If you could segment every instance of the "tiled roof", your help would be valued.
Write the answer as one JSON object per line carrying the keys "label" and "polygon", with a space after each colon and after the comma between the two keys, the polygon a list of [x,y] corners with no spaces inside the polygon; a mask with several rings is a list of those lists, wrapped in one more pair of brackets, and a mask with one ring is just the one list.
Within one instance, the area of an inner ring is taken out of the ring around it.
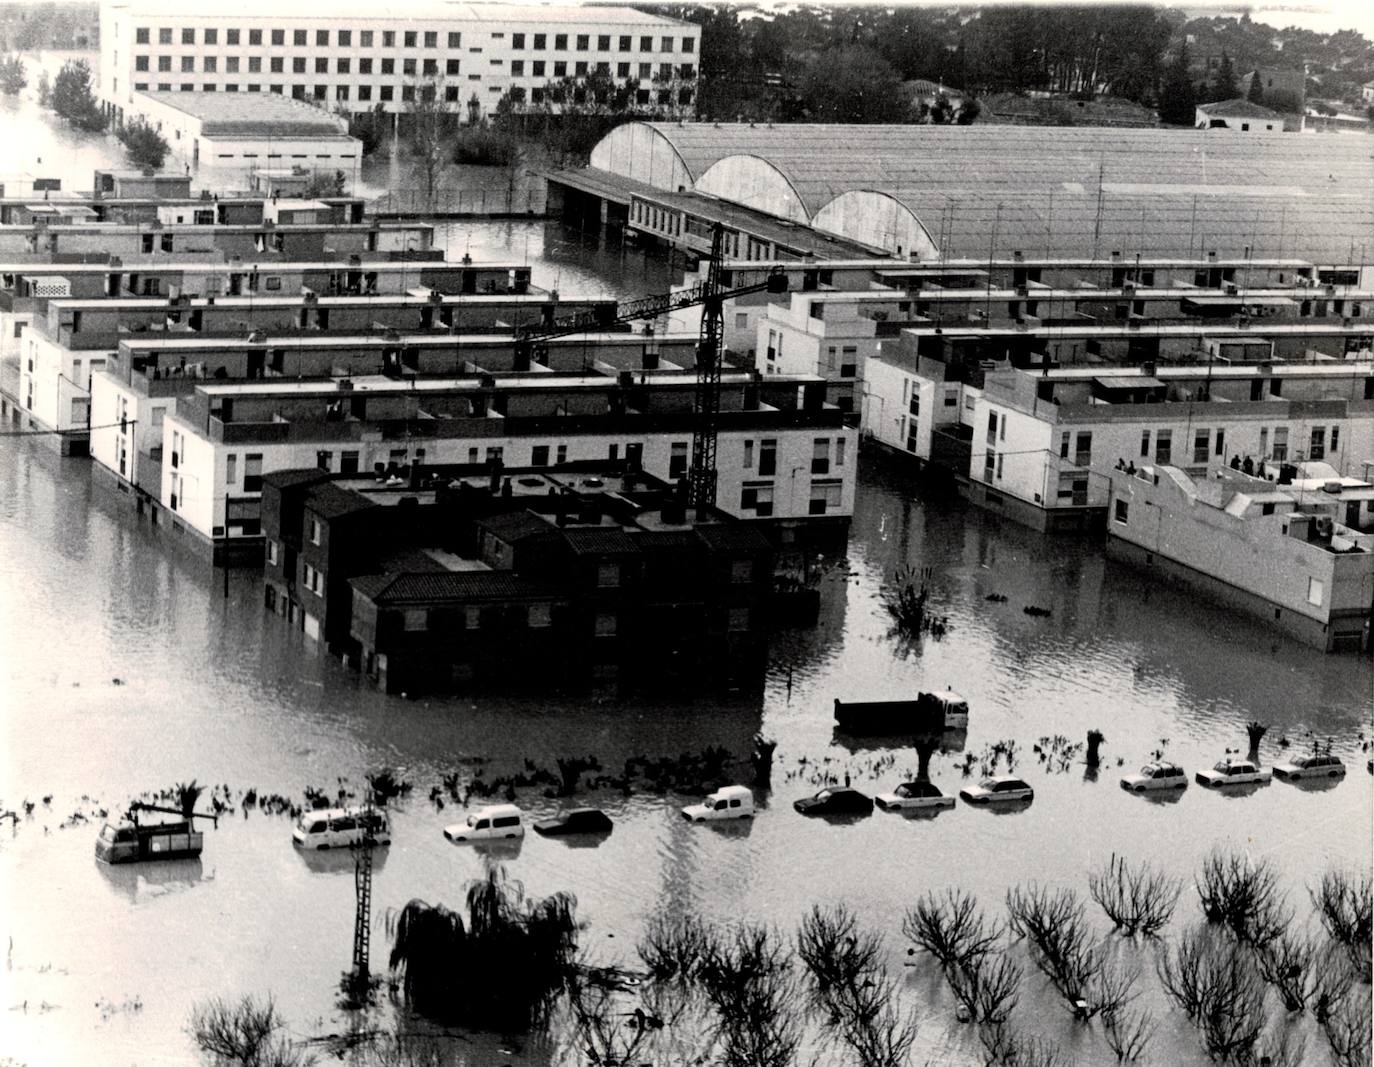
{"label": "tiled roof", "polygon": [[527,510],[523,509],[489,516],[477,520],[476,525],[505,543],[512,544],[521,539],[549,532],[555,528],[545,519]]}
{"label": "tiled roof", "polygon": [[306,498],[306,508],[323,518],[330,519],[336,518],[355,512],[368,510],[377,506],[360,494],[330,483],[325,483],[311,489]]}
{"label": "tiled roof", "polygon": [[404,604],[439,604],[488,599],[552,597],[558,592],[552,587],[524,579],[508,571],[440,571],[435,572],[371,575],[353,579],[350,583],[358,594],[380,606],[392,606]]}
{"label": "tiled roof", "polygon": [[638,551],[635,541],[621,529],[610,527],[563,529],[562,533],[566,542],[575,554],[613,554],[634,553]]}
{"label": "tiled roof", "polygon": [[698,526],[695,531],[697,537],[714,551],[736,554],[758,554],[770,551],[771,547],[769,542],[759,530],[750,525],[734,524]]}
{"label": "tiled roof", "polygon": [[1279,113],[1243,98],[1234,99],[1199,105],[1198,109],[1209,115],[1220,117],[1256,118],[1281,119]]}

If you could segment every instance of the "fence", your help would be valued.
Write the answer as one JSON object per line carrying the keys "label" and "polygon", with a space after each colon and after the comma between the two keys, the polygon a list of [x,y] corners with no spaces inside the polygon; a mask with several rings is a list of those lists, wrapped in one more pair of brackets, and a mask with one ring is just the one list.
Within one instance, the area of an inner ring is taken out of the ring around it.
{"label": "fence", "polygon": [[371,203],[371,212],[376,215],[468,215],[472,216],[517,215],[541,216],[545,214],[547,197],[543,184],[512,188],[437,189],[431,194],[416,188],[392,191]]}

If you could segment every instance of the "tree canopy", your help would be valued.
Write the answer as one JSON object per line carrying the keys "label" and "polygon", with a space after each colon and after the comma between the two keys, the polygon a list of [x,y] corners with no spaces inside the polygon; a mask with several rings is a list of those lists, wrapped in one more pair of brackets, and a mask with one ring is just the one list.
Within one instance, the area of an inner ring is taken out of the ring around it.
{"label": "tree canopy", "polygon": [[117,131],[116,135],[124,147],[126,155],[131,163],[146,173],[154,173],[161,169],[170,150],[169,144],[161,134],[143,119],[138,118],[121,126]]}
{"label": "tree canopy", "polygon": [[88,63],[80,59],[66,62],[54,80],[49,98],[49,106],[62,118],[81,129],[96,132],[103,131],[107,125],[107,118],[101,110],[91,89],[92,73]]}

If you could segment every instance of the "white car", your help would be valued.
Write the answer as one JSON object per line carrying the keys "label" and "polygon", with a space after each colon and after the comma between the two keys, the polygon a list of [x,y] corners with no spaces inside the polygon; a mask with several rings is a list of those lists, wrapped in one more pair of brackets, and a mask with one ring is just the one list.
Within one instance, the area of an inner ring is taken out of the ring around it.
{"label": "white car", "polygon": [[976,785],[961,790],[959,795],[967,802],[976,804],[983,803],[1032,800],[1033,796],[1033,788],[1021,779],[1010,775],[999,775],[984,779]]}
{"label": "white car", "polygon": [[1298,780],[1306,778],[1339,777],[1346,773],[1345,766],[1339,757],[1332,755],[1309,755],[1296,757],[1286,762],[1275,764],[1272,769],[1274,776],[1288,780]]}
{"label": "white car", "polygon": [[389,820],[384,812],[375,810],[369,812],[363,807],[309,810],[302,814],[293,830],[293,845],[304,849],[323,850],[355,847],[363,844],[365,832],[370,827],[370,836],[374,845],[387,845],[391,841]]}
{"label": "white car", "polygon": [[690,821],[697,822],[752,817],[756,805],[752,791],[745,786],[731,785],[720,789],[706,797],[702,803],[687,806],[681,809],[681,814]]}
{"label": "white car", "polygon": [[956,803],[954,796],[944,794],[930,781],[913,781],[901,784],[890,792],[878,794],[875,798],[877,805],[885,811],[892,811],[953,808]]}
{"label": "white car", "polygon": [[1223,759],[1215,764],[1213,768],[1196,772],[1196,781],[1205,786],[1220,787],[1247,784],[1268,783],[1271,779],[1271,770],[1267,768],[1260,768],[1248,760]]}
{"label": "white car", "polygon": [[520,838],[525,834],[525,821],[523,813],[517,806],[509,804],[486,806],[469,815],[466,821],[444,827],[444,837],[455,843],[463,843]]}
{"label": "white car", "polygon": [[1139,772],[1123,776],[1120,781],[1122,788],[1137,792],[1166,789],[1186,788],[1188,784],[1188,776],[1182,768],[1174,764],[1165,762],[1155,762],[1144,765]]}

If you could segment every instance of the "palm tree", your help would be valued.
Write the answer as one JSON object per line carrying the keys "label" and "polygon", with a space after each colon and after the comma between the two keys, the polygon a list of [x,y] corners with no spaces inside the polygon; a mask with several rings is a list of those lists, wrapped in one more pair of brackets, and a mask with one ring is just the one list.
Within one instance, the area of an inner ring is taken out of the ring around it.
{"label": "palm tree", "polygon": [[177,783],[173,790],[177,804],[184,816],[188,818],[194,813],[196,805],[205,788],[193,779],[188,783]]}

